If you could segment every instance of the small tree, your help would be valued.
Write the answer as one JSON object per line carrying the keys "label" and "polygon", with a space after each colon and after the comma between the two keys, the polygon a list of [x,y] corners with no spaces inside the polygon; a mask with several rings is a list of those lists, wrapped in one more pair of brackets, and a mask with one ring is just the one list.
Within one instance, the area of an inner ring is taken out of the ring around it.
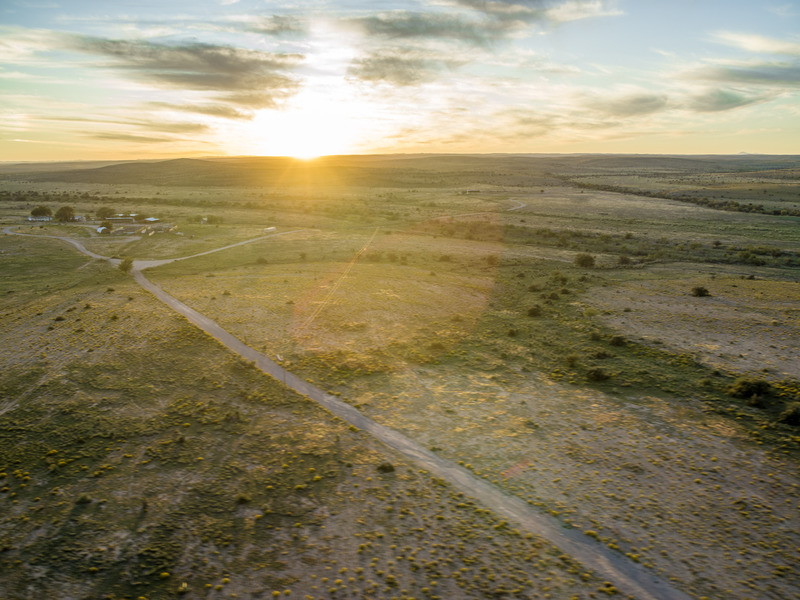
{"label": "small tree", "polygon": [[113,228],[113,223],[107,220],[104,220],[100,225],[101,228],[106,228],[106,231],[103,233],[109,233]]}
{"label": "small tree", "polygon": [[47,206],[38,206],[31,210],[31,216],[36,217],[52,217],[52,210]]}
{"label": "small tree", "polygon": [[593,268],[595,265],[595,258],[591,254],[585,253],[580,253],[575,256],[574,260],[574,264],[579,267],[584,268]]}
{"label": "small tree", "polygon": [[56,211],[55,216],[56,219],[61,222],[70,222],[74,220],[75,213],[73,207],[69,206],[62,206]]}
{"label": "small tree", "polygon": [[127,257],[121,261],[118,267],[121,271],[127,274],[132,270],[133,264],[133,258]]}
{"label": "small tree", "polygon": [[108,218],[115,214],[114,210],[109,207],[101,207],[95,211],[96,218],[103,220]]}
{"label": "small tree", "polygon": [[699,297],[706,297],[711,295],[708,289],[702,286],[693,287],[691,292],[692,296]]}

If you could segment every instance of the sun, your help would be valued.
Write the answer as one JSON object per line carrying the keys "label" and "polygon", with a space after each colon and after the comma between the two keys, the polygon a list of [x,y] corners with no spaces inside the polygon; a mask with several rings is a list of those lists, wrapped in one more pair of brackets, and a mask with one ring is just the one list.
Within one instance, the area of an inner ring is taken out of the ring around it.
{"label": "sun", "polygon": [[246,153],[275,156],[287,156],[306,160],[328,155],[353,153],[364,137],[364,117],[357,114],[358,110],[350,104],[309,92],[299,94],[285,108],[261,111],[245,126],[248,131]]}

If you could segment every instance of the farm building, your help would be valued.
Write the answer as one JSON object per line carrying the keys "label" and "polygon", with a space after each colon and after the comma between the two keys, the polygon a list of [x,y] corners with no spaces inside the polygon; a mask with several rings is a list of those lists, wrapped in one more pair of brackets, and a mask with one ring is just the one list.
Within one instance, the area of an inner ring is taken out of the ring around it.
{"label": "farm building", "polygon": [[113,223],[134,223],[135,221],[136,214],[117,214],[107,218],[107,220]]}

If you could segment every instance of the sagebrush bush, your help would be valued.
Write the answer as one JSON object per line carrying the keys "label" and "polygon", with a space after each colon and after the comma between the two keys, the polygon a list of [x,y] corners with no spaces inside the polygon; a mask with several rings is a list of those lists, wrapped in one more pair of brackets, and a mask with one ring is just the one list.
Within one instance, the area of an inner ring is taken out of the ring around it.
{"label": "sagebrush bush", "polygon": [[527,314],[530,317],[538,317],[542,315],[542,309],[540,305],[534,305],[528,309]]}
{"label": "sagebrush bush", "polygon": [[579,267],[586,268],[591,268],[595,266],[595,258],[591,254],[585,253],[580,253],[575,256],[574,260],[574,264]]}
{"label": "sagebrush bush", "polygon": [[598,382],[607,381],[612,376],[601,367],[595,367],[586,372],[586,376],[589,381]]}
{"label": "sagebrush bush", "polygon": [[729,396],[746,399],[763,396],[769,394],[771,387],[768,381],[750,377],[740,377],[732,384],[726,388],[726,392]]}
{"label": "sagebrush bush", "polygon": [[778,419],[779,422],[795,427],[800,427],[800,403],[793,403],[781,413]]}

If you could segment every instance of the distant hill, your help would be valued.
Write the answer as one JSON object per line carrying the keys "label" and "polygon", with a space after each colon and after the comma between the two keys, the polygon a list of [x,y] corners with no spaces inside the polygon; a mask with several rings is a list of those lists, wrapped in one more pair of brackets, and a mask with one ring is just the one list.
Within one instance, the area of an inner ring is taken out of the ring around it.
{"label": "distant hill", "polygon": [[800,157],[748,155],[718,156],[596,155],[534,155],[530,154],[452,155],[425,155],[396,155],[332,156],[310,161],[281,157],[225,157],[200,159],[186,158],[158,161],[151,160],[87,163],[41,163],[0,166],[0,179],[12,179],[24,176],[26,180],[102,184],[139,184],[161,186],[263,187],[332,186],[359,186],[395,188],[457,187],[467,185],[535,186],[550,181],[555,177],[580,170],[583,174],[616,172],[683,173],[760,171],[800,167]]}

